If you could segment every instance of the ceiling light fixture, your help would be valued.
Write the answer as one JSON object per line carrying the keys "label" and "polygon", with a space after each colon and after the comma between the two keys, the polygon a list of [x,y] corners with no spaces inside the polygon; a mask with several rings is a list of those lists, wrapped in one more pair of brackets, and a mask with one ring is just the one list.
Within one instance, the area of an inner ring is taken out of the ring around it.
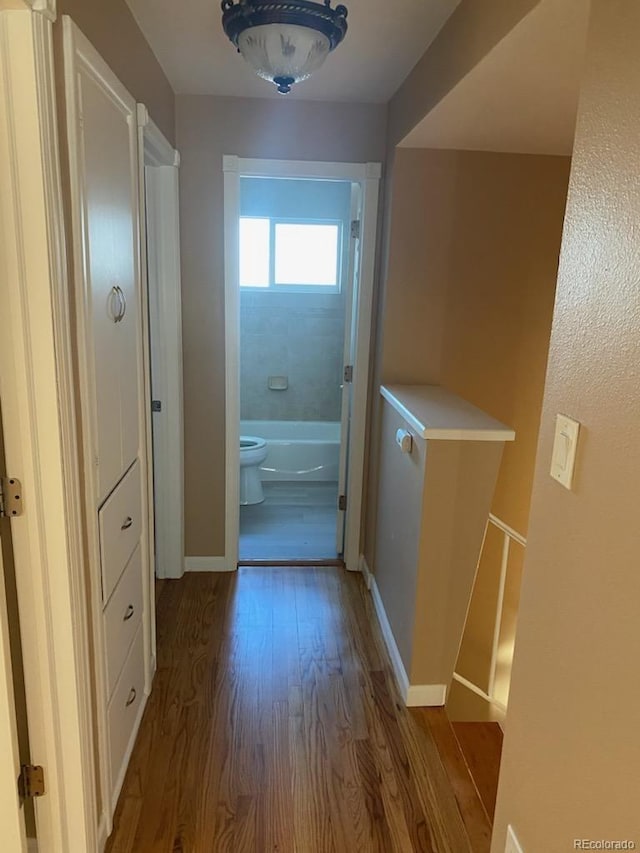
{"label": "ceiling light fixture", "polygon": [[227,36],[259,76],[274,83],[281,94],[289,93],[293,84],[307,78],[323,64],[327,56],[343,39],[347,30],[347,9],[343,4],[331,9],[331,0],[326,0],[322,3],[307,0],[222,0],[222,25]]}

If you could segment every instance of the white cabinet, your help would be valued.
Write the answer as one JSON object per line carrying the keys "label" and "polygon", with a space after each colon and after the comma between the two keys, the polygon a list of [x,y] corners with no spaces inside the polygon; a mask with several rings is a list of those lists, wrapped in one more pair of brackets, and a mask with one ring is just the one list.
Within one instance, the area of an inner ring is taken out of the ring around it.
{"label": "white cabinet", "polygon": [[76,311],[80,422],[85,463],[83,470],[90,563],[92,642],[95,653],[96,729],[100,779],[95,791],[105,824],[109,828],[140,721],[151,676],[151,638],[149,608],[150,567],[148,485],[145,408],[147,384],[143,371],[143,326],[140,264],[138,135],[136,102],[68,17],[63,18],[66,105],[73,232],[73,281]]}
{"label": "white cabinet", "polygon": [[142,527],[142,506],[140,472],[140,463],[136,461],[98,512],[103,604],[107,603],[133,551],[140,539]]}
{"label": "white cabinet", "polygon": [[138,191],[136,109],[134,100],[120,97],[93,68],[80,67],[75,87],[79,133],[77,137],[78,179],[82,203],[80,212],[84,241],[84,282],[81,305],[86,325],[87,370],[92,388],[95,436],[96,498],[101,501],[108,494],[137,455],[139,447],[138,407],[139,403],[138,343],[139,329],[138,249],[139,237],[137,195]]}

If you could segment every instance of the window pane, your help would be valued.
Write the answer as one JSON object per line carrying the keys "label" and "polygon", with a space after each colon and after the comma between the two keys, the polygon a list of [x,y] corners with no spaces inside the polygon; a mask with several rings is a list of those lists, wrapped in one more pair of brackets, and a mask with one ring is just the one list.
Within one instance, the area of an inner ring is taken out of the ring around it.
{"label": "window pane", "polygon": [[300,285],[337,286],[338,245],[339,239],[338,225],[330,224],[319,224],[277,223],[275,227],[275,283],[282,285]]}
{"label": "window pane", "polygon": [[239,244],[240,249],[239,270],[240,287],[269,287],[269,247],[270,219],[240,217]]}

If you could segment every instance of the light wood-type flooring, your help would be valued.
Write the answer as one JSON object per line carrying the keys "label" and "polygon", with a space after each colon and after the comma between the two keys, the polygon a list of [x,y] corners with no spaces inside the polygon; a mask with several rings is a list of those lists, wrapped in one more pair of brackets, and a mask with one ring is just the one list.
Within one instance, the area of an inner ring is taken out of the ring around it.
{"label": "light wood-type flooring", "polygon": [[240,523],[239,552],[240,560],[318,560],[336,558],[336,533],[338,486],[337,482],[276,482],[263,482],[264,503],[240,507]]}
{"label": "light wood-type flooring", "polygon": [[426,851],[430,853],[485,853],[489,850],[490,822],[468,773],[449,722],[441,709],[407,710],[400,701],[362,577],[337,568],[282,568],[244,568],[233,574],[189,574],[179,581],[163,581],[158,600],[158,670],[116,812],[114,830],[106,850],[142,853],[356,853]]}

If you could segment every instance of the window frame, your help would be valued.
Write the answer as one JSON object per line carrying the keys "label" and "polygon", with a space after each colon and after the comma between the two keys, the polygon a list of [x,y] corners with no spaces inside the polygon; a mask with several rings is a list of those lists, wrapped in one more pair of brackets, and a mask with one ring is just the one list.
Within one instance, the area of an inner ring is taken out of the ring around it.
{"label": "window frame", "polygon": [[[344,232],[344,221],[338,218],[326,218],[267,216],[256,214],[245,215],[241,214],[239,220],[246,219],[269,220],[269,281],[265,286],[243,285],[239,282],[239,292],[266,293],[287,293],[339,295],[342,291]],[[278,284],[275,279],[275,268],[276,262],[275,243],[276,227],[280,224],[311,225],[333,225],[337,227],[336,274],[336,285],[302,284]],[[240,259],[241,246],[239,242],[238,255]]]}

